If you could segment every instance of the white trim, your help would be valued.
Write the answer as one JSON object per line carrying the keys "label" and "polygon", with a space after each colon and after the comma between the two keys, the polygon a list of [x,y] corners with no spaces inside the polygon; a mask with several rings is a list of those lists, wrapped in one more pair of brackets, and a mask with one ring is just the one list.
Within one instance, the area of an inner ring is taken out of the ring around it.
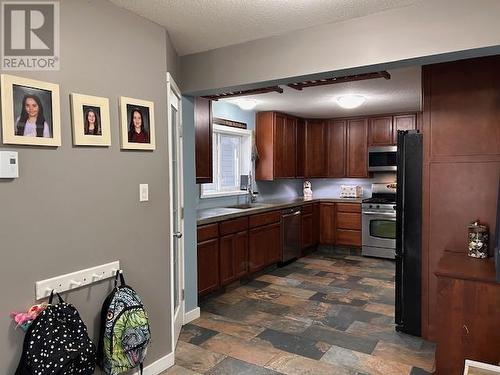
{"label": "white trim", "polygon": [[237,128],[223,125],[215,124],[213,124],[213,131],[215,131],[221,133],[238,135],[243,136],[252,136],[252,130],[244,129]]}
{"label": "white trim", "polygon": [[500,375],[500,367],[498,366],[493,365],[476,361],[467,359],[465,361],[464,375],[470,375],[469,372],[470,369],[480,369],[490,371],[493,373],[499,373]]}
{"label": "white trim", "polygon": [[249,193],[248,192],[244,190],[230,191],[226,191],[211,193],[203,193],[201,189],[200,194],[200,198],[203,199],[214,198],[218,197],[233,196],[246,195]]}
{"label": "white trim", "polygon": [[200,316],[200,308],[198,307],[194,309],[185,313],[184,315],[184,319],[183,323],[184,325],[189,323],[199,318]]}
{"label": "white trim", "polygon": [[[143,375],[157,375],[161,374],[161,373],[174,365],[175,360],[174,351],[161,358],[149,365],[144,368]],[[140,370],[138,370],[133,373],[133,375],[140,375]]]}

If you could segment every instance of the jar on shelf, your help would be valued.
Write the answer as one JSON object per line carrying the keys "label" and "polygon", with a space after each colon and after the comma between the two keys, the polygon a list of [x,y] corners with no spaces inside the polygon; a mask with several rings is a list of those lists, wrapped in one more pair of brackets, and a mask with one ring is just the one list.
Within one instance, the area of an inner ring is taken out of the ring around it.
{"label": "jar on shelf", "polygon": [[478,219],[468,226],[468,256],[475,258],[488,258],[489,242],[489,230],[487,225],[481,224]]}

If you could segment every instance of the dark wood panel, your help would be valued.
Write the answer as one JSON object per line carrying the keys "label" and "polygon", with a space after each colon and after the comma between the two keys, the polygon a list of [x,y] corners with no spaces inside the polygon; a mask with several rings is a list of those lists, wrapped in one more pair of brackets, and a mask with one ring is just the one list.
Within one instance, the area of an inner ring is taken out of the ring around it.
{"label": "dark wood panel", "polygon": [[217,238],[219,235],[219,228],[218,223],[213,223],[215,224],[210,224],[199,226],[197,228],[197,240],[198,242],[202,242],[210,239]]}
{"label": "dark wood panel", "polygon": [[335,244],[335,203],[321,203],[320,208],[320,243],[325,244]]}
{"label": "dark wood panel", "polygon": [[202,296],[218,289],[220,285],[219,278],[219,239],[214,239],[198,243],[197,250],[198,286],[198,294]]}
{"label": "dark wood panel", "polygon": [[337,211],[336,222],[337,227],[338,229],[342,229],[361,230],[361,214],[357,213],[345,212],[341,212]]}
{"label": "dark wood panel", "polygon": [[359,203],[337,203],[336,205],[337,211],[344,212],[350,212],[357,213],[361,213],[361,204]]}
{"label": "dark wood panel", "polygon": [[272,212],[267,212],[260,214],[251,215],[249,219],[249,228],[253,228],[278,222],[282,221],[281,220],[281,211],[270,211]]}
{"label": "dark wood panel", "polygon": [[383,117],[373,117],[369,119],[369,138],[368,142],[370,146],[384,146],[393,144],[394,137],[393,132],[393,116],[385,116]]}
{"label": "dark wood panel", "polygon": [[195,155],[196,177],[196,183],[213,183],[212,139],[212,108],[211,101],[200,97],[196,97],[194,105],[195,143]]}
{"label": "dark wood panel", "polygon": [[325,122],[322,120],[306,120],[306,156],[305,171],[306,177],[326,177],[326,145]]}
{"label": "dark wood panel", "polygon": [[355,230],[337,229],[336,232],[336,244],[338,245],[349,246],[358,246],[358,247],[362,245],[362,235],[361,231]]}
{"label": "dark wood panel", "polygon": [[301,211],[302,215],[307,214],[312,214],[313,210],[313,204],[306,204],[308,205],[304,205],[301,207]]}
{"label": "dark wood panel", "polygon": [[283,156],[283,171],[282,176],[286,178],[296,178],[296,166],[297,144],[296,140],[297,120],[292,117],[286,117],[284,134],[283,141],[284,145]]}
{"label": "dark wood panel", "polygon": [[274,156],[274,178],[279,178],[286,177],[285,173],[286,143],[285,145],[286,123],[286,117],[283,115],[275,112],[274,117],[274,134],[273,138]]}
{"label": "dark wood panel", "polygon": [[301,240],[302,248],[303,249],[310,247],[314,245],[314,238],[313,234],[314,230],[313,224],[314,226],[313,214],[311,213],[309,214],[302,214],[301,220],[302,226]]}
{"label": "dark wood panel", "polygon": [[320,203],[315,203],[313,206],[313,245],[315,246],[319,244],[320,236]]}
{"label": "dark wood panel", "polygon": [[246,275],[248,271],[248,231],[243,231],[238,233],[232,234],[227,236],[221,237],[220,242],[220,284],[223,286],[228,284]]}
{"label": "dark wood panel", "polygon": [[296,157],[296,175],[298,178],[305,177],[305,119],[297,119],[296,135],[297,150]]}
{"label": "dark wood panel", "polygon": [[393,144],[397,144],[397,131],[400,130],[412,130],[417,128],[417,115],[415,114],[408,114],[404,115],[398,115],[394,116],[393,121],[394,130],[393,139]]}
{"label": "dark wood panel", "polygon": [[347,125],[347,177],[355,177],[363,178],[368,177],[368,164],[367,166],[368,152],[367,148],[368,140],[368,125],[366,119],[356,119],[352,120],[348,120]]}
{"label": "dark wood panel", "polygon": [[246,216],[247,217],[242,217],[225,221],[220,223],[219,229],[221,237],[222,236],[234,233],[243,231],[248,229],[248,217]]}
{"label": "dark wood panel", "polygon": [[347,124],[346,120],[333,120],[328,122],[327,129],[327,173],[328,177],[337,178],[341,178],[346,176],[346,150],[347,128]]}
{"label": "dark wood panel", "polygon": [[273,263],[278,262],[281,258],[281,227],[280,223],[277,223],[251,229],[249,232],[249,272],[255,272]]}

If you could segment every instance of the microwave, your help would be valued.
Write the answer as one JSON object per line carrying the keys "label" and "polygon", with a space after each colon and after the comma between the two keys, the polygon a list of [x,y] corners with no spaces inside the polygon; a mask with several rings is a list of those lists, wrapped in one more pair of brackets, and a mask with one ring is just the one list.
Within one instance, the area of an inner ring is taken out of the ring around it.
{"label": "microwave", "polygon": [[368,152],[368,171],[372,172],[391,171],[397,171],[397,146],[378,146],[374,147],[369,147]]}

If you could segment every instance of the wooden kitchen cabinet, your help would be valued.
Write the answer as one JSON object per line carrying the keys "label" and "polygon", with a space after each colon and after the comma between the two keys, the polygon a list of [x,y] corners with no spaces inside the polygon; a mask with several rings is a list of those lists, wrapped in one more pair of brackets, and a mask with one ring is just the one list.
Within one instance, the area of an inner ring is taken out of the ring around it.
{"label": "wooden kitchen cabinet", "polygon": [[248,274],[248,231],[244,229],[244,231],[224,236],[220,238],[220,250],[219,254],[220,264],[220,285],[223,286],[228,284]]}
{"label": "wooden kitchen cabinet", "polygon": [[335,244],[335,234],[336,230],[335,221],[335,203],[320,203],[320,244],[328,244],[332,245]]}
{"label": "wooden kitchen cabinet", "polygon": [[326,160],[327,151],[326,134],[326,124],[324,120],[313,119],[311,120],[306,120],[305,127],[305,177],[326,177],[327,173],[326,168],[327,165]]}
{"label": "wooden kitchen cabinet", "polygon": [[195,143],[195,156],[196,178],[196,183],[211,183],[213,182],[212,137],[212,104],[210,100],[199,97],[195,97],[194,106]]}
{"label": "wooden kitchen cabinet", "polygon": [[269,265],[279,262],[281,259],[281,225],[279,221],[278,223],[271,224],[251,229],[249,232],[249,271],[254,272],[262,269]]}
{"label": "wooden kitchen cabinet", "polygon": [[347,121],[347,177],[358,178],[364,178],[368,177],[368,119],[352,119]]}
{"label": "wooden kitchen cabinet", "polygon": [[295,178],[297,165],[297,119],[291,116],[275,112],[258,112],[256,118],[256,142],[259,158],[256,163],[256,180],[272,180],[280,178]]}
{"label": "wooden kitchen cabinet", "polygon": [[202,242],[198,243],[197,249],[198,277],[198,294],[203,295],[209,293],[218,289],[220,284],[219,279],[219,239],[215,238]]}
{"label": "wooden kitchen cabinet", "polygon": [[393,122],[394,124],[393,144],[397,144],[397,131],[400,130],[413,130],[417,128],[417,115],[415,114],[406,114],[404,115],[398,115],[394,116]]}
{"label": "wooden kitchen cabinet", "polygon": [[297,134],[296,139],[297,148],[296,161],[296,178],[305,178],[305,157],[306,153],[305,144],[305,119],[297,119],[296,134]]}
{"label": "wooden kitchen cabinet", "polygon": [[302,206],[301,219],[302,230],[301,235],[301,248],[306,249],[314,245],[314,226],[313,209],[313,205],[312,204],[308,205]]}
{"label": "wooden kitchen cabinet", "polygon": [[319,244],[320,240],[320,203],[314,203],[313,206],[313,245],[315,246]]}
{"label": "wooden kitchen cabinet", "polygon": [[372,146],[385,146],[392,145],[394,141],[393,120],[393,116],[385,116],[381,117],[373,117],[369,119],[368,145]]}
{"label": "wooden kitchen cabinet", "polygon": [[346,176],[346,152],[347,130],[347,120],[332,120],[328,122],[327,129],[327,176],[333,178],[341,178]]}
{"label": "wooden kitchen cabinet", "polygon": [[336,244],[343,246],[353,246],[360,247],[362,244],[361,219],[361,204],[357,203],[336,203],[336,215],[335,219],[336,229]]}

